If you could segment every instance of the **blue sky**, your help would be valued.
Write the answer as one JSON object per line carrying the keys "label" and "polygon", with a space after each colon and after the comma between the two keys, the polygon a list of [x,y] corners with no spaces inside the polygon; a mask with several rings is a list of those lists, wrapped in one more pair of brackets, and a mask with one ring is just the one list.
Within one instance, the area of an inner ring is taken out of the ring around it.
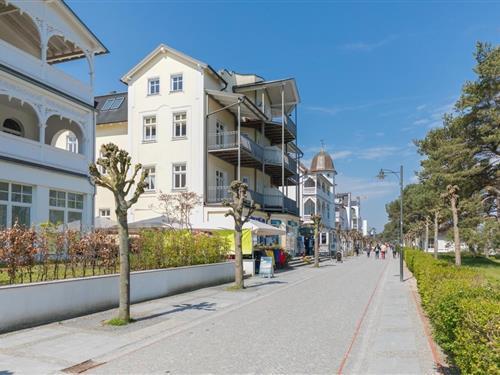
{"label": "blue sky", "polygon": [[[396,177],[380,182],[374,178],[380,168],[397,169],[402,163],[406,170],[405,183],[412,182],[419,165],[419,157],[411,143],[413,139],[423,137],[427,130],[439,125],[442,114],[450,110],[465,80],[473,78],[473,53],[476,40],[487,41],[498,44],[500,40],[500,2],[408,1],[318,1],[314,2],[250,1],[140,1],[75,1],[67,2],[112,52],[96,59],[96,94],[103,94],[113,90],[125,90],[119,78],[160,43],[164,43],[210,64],[216,69],[226,68],[241,72],[254,72],[268,79],[293,77],[297,79],[302,102],[299,108],[299,144],[305,153],[304,161],[307,165],[324,140],[327,150],[332,153],[337,171],[337,191],[351,191],[362,198],[362,215],[380,232],[386,220],[385,204],[399,195]],[[79,72],[81,62],[65,64],[68,71]]]}

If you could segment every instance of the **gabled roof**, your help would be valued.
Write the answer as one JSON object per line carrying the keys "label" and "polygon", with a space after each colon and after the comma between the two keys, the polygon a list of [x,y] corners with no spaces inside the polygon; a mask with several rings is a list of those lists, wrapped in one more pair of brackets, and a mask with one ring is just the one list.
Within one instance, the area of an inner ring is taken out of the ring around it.
{"label": "gabled roof", "polygon": [[[95,97],[96,106],[97,114],[96,124],[98,125],[114,123],[126,122],[128,119],[128,97],[127,92],[122,92],[120,93],[113,93],[105,95]],[[102,109],[104,105],[108,100],[116,100],[116,102],[114,103],[121,104],[116,108],[111,107],[111,109],[103,110]]]}
{"label": "gabled roof", "polygon": [[196,59],[177,50],[165,44],[162,43],[158,46],[137,64],[120,79],[123,83],[127,84],[134,75],[150,61],[157,56],[164,53],[168,53],[177,57],[185,60],[204,69],[208,69],[222,81],[227,84],[223,78],[211,67],[206,63]]}

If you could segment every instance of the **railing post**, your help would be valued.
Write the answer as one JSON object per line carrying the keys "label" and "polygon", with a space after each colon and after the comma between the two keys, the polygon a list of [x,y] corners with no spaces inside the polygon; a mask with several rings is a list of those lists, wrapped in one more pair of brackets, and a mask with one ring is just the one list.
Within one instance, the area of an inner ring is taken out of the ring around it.
{"label": "railing post", "polygon": [[238,157],[237,178],[238,181],[241,181],[241,100],[238,100],[237,122],[238,130],[237,128],[237,133]]}
{"label": "railing post", "polygon": [[[282,109],[281,113],[282,131],[282,145],[281,149],[282,165],[282,193],[284,190],[285,183],[284,174],[284,145],[284,135],[285,117],[285,113],[284,104],[285,106],[284,97],[284,85],[282,85],[281,88],[281,93]],[[284,212],[285,211],[283,205],[282,206],[282,212]]]}

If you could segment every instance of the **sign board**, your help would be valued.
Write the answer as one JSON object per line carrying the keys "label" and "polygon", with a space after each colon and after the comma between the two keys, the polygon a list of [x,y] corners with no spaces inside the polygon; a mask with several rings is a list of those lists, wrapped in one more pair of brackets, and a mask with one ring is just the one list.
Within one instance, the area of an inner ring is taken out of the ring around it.
{"label": "sign board", "polygon": [[271,257],[261,257],[261,259],[259,271],[259,275],[263,276],[264,277],[273,277],[274,272],[273,265],[273,258]]}

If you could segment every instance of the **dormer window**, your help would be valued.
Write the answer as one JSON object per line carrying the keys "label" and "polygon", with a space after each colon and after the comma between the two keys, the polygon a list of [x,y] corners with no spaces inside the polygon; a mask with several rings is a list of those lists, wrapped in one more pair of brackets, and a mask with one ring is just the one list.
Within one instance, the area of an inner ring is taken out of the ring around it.
{"label": "dormer window", "polygon": [[10,118],[5,120],[2,127],[2,131],[7,133],[10,134],[23,137],[23,129],[21,124],[15,120]]}
{"label": "dormer window", "polygon": [[183,91],[183,75],[181,74],[174,74],[176,75],[171,75],[171,92],[176,92]]}

